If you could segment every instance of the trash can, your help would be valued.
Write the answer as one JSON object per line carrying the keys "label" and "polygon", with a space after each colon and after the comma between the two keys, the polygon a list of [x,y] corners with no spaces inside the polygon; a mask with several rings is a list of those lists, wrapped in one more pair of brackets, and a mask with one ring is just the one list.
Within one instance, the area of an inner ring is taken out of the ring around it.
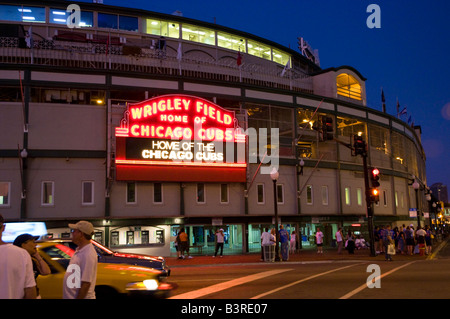
{"label": "trash can", "polygon": [[264,257],[264,261],[267,262],[274,262],[275,260],[275,245],[266,245],[268,246],[263,246]]}

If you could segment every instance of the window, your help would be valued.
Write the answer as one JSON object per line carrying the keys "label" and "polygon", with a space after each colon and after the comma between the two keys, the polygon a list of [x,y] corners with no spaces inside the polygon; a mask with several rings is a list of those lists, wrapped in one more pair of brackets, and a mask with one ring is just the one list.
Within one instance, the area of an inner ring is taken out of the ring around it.
{"label": "window", "polygon": [[361,188],[357,188],[357,204],[358,206],[362,206],[363,197],[362,196],[362,190]]}
{"label": "window", "polygon": [[345,195],[345,204],[347,205],[351,205],[351,194],[350,187],[345,187],[344,191]]}
{"label": "window", "polygon": [[395,207],[398,208],[399,206],[399,204],[398,191],[395,191]]}
{"label": "window", "polygon": [[198,183],[197,186],[197,203],[204,203],[206,202],[205,195],[205,184],[203,183]]}
{"label": "window", "polygon": [[386,206],[387,206],[388,202],[387,204],[387,195],[386,190],[383,190],[383,205]]}
{"label": "window", "polygon": [[114,29],[118,29],[118,16],[113,14],[100,13],[99,11],[98,16],[98,27],[101,28]]}
{"label": "window", "polygon": [[328,205],[328,186],[322,186],[322,204],[324,205]]}
{"label": "window", "polygon": [[126,199],[126,203],[129,204],[134,204],[137,202],[136,183],[134,182],[128,182],[127,185],[126,194],[127,192]]}
{"label": "window", "polygon": [[0,182],[0,207],[3,206],[8,206],[10,205],[10,201],[11,183],[9,182]]}
{"label": "window", "polygon": [[282,184],[277,184],[277,203],[280,204],[284,204],[284,185]]}
{"label": "window", "polygon": [[220,202],[223,203],[228,203],[229,201],[229,189],[228,184],[221,184],[220,189]]}
{"label": "window", "polygon": [[273,61],[283,65],[286,65],[290,60],[290,56],[287,54],[283,52],[276,49],[272,49],[273,59]]}
{"label": "window", "polygon": [[182,26],[182,38],[185,40],[202,43],[204,44],[215,45],[215,31],[210,29],[199,27],[192,25],[186,25],[186,24]]}
{"label": "window", "polygon": [[218,32],[217,35],[218,42],[218,46],[221,47],[237,51],[246,52],[245,44],[245,40],[244,38],[229,34],[228,33]]}
{"label": "window", "polygon": [[54,204],[54,182],[52,181],[43,181],[41,185],[41,205],[46,206],[53,206]]}
{"label": "window", "polygon": [[248,49],[247,53],[268,60],[272,60],[272,54],[271,49],[270,47],[258,42],[248,40],[248,44],[247,45]]}
{"label": "window", "polygon": [[13,21],[27,22],[36,23],[46,23],[45,16],[45,8],[43,7],[13,6],[15,5],[0,5],[0,20]]}
{"label": "window", "polygon": [[156,203],[162,203],[163,201],[163,196],[162,183],[154,183],[154,189],[153,194],[154,192],[154,197],[153,202]]}
{"label": "window", "polygon": [[257,187],[257,203],[259,204],[263,204],[265,203],[265,199],[264,184],[258,184]]}
{"label": "window", "polygon": [[152,19],[147,19],[147,28],[146,33],[159,36],[175,38],[179,38],[180,34],[179,29],[180,31],[179,23],[172,22]]}
{"label": "window", "polygon": [[[49,23],[66,25],[67,23],[67,18],[71,15],[65,11],[67,10],[51,8],[49,10]],[[82,27],[93,27],[93,12],[83,11],[81,11],[80,16],[79,26]]]}
{"label": "window", "polygon": [[137,17],[123,16],[119,16],[119,28],[120,30],[131,31],[137,32],[139,28],[138,27],[138,19]]}
{"label": "window", "polygon": [[311,185],[307,185],[306,187],[306,191],[307,201],[306,200],[307,205],[313,205],[313,186]]}
{"label": "window", "polygon": [[356,78],[351,75],[344,73],[339,75],[338,75],[336,79],[337,89],[337,94],[346,97],[353,99],[360,100],[362,100],[362,91],[361,86]]}
{"label": "window", "polygon": [[82,205],[93,205],[94,203],[94,182],[92,181],[83,181],[82,184]]}

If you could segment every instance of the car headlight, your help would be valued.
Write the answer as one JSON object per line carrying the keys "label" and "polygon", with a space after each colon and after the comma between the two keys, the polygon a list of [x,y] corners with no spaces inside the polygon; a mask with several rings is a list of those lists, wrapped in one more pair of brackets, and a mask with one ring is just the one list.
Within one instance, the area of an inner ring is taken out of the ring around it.
{"label": "car headlight", "polygon": [[128,284],[127,285],[126,290],[150,290],[148,291],[156,290],[158,289],[159,283],[157,280],[153,279],[149,279],[141,282],[136,282]]}

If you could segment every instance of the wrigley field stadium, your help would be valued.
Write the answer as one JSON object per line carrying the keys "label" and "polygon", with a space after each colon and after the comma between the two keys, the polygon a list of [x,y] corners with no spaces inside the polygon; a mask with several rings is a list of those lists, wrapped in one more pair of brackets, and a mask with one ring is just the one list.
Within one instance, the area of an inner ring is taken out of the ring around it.
{"label": "wrigley field stadium", "polygon": [[[225,234],[224,254],[260,252],[260,237],[264,229],[282,225],[291,232],[300,232],[297,244],[304,248],[311,247],[317,227],[323,231],[326,246],[334,246],[334,233],[341,227],[369,239],[369,218],[377,225],[398,226],[428,222],[427,217],[412,215],[415,209],[427,208],[425,158],[419,126],[412,126],[385,112],[367,107],[365,77],[351,65],[321,69],[318,54],[302,38],[298,38],[298,48],[292,49],[240,30],[184,17],[180,13],[166,14],[103,4],[62,1],[1,1],[0,6],[0,212],[7,222],[44,222],[50,238],[70,238],[68,223],[82,219],[91,221],[95,228],[94,239],[113,249],[163,256],[176,256],[174,238],[182,227],[189,235],[192,255],[213,254],[215,230],[222,228]],[[372,173],[375,168],[380,172],[374,187]],[[369,194],[376,187],[378,195]]]}

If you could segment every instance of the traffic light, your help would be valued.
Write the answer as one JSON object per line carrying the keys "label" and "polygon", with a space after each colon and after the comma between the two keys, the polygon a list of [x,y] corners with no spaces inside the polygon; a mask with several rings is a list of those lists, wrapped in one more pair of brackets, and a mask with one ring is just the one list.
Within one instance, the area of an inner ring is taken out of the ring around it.
{"label": "traffic light", "polygon": [[370,201],[373,202],[378,203],[379,201],[379,190],[376,188],[370,188],[369,193],[370,191]]}
{"label": "traffic light", "polygon": [[354,155],[360,155],[364,156],[366,153],[366,144],[362,136],[356,135],[354,135],[353,147]]}
{"label": "traffic light", "polygon": [[371,183],[372,187],[376,188],[380,186],[379,180],[380,178],[380,172],[377,168],[373,168],[371,171]]}
{"label": "traffic light", "polygon": [[329,140],[333,140],[334,136],[333,135],[333,118],[331,117],[322,117],[322,129],[323,139],[324,141]]}

